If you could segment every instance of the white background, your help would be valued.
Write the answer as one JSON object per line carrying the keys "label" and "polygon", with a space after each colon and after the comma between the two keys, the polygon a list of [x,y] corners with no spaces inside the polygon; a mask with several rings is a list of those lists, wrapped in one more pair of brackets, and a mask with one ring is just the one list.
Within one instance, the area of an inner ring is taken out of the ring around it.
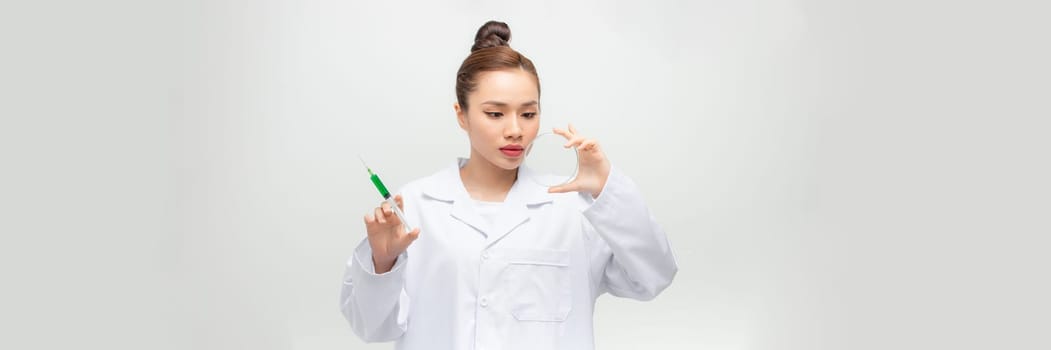
{"label": "white background", "polygon": [[542,82],[542,122],[546,128],[573,122],[582,133],[600,140],[614,163],[636,180],[670,239],[681,269],[674,283],[652,303],[602,296],[595,313],[599,349],[814,349],[1049,348],[1049,244],[1049,60],[1047,5],[1014,1],[651,1],[387,2],[178,1],[25,2],[0,5],[0,128],[3,290],[0,347],[27,349],[388,349],[391,344],[362,345],[339,314],[338,295],[345,260],[364,235],[361,217],[380,200],[355,156],[361,152],[392,188],[436,171],[469,151],[466,137],[453,120],[454,76],[480,25],[491,18],[511,24],[513,46],[534,60]]}

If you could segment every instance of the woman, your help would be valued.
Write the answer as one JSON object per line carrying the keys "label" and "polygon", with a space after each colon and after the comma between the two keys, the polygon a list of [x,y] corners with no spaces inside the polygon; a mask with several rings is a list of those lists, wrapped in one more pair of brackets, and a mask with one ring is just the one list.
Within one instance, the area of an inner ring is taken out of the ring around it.
{"label": "woman", "polygon": [[531,61],[508,46],[510,31],[505,23],[490,21],[479,28],[470,54],[464,61],[457,74],[455,111],[459,125],[468,135],[471,147],[470,159],[461,158],[444,170],[406,185],[395,199],[408,219],[419,227],[407,233],[387,203],[364,217],[367,235],[347,263],[341,295],[341,309],[356,334],[367,342],[396,341],[399,349],[593,349],[593,308],[595,299],[603,293],[649,301],[669,285],[678,270],[664,232],[652,218],[635,184],[611,164],[595,140],[582,137],[574,127],[553,130],[567,139],[566,147],[577,147],[579,153],[578,176],[571,183],[546,189],[522,177],[523,150],[538,135],[540,112],[538,75]]}

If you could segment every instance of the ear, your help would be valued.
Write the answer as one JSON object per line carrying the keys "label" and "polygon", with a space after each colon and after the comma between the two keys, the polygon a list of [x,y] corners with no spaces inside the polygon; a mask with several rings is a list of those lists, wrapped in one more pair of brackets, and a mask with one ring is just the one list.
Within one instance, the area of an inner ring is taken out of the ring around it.
{"label": "ear", "polygon": [[466,112],[462,108],[457,101],[453,106],[457,116],[457,120],[459,125],[462,130],[467,131],[468,124]]}

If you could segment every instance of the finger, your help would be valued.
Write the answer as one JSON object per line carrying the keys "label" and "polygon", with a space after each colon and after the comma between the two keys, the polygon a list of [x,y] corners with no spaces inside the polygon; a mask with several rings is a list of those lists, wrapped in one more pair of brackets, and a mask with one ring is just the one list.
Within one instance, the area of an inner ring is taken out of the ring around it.
{"label": "finger", "polygon": [[397,204],[399,209],[404,210],[404,206],[403,199],[401,195],[395,195],[395,200]]}
{"label": "finger", "polygon": [[568,148],[572,146],[577,145],[586,140],[582,137],[575,137],[563,145],[564,148]]}
{"label": "finger", "polygon": [[381,224],[386,224],[385,214],[383,212],[382,208],[377,208],[376,207],[375,212],[376,221]]}
{"label": "finger", "polygon": [[555,128],[553,129],[554,133],[555,133],[564,137],[568,140],[568,139],[572,139],[572,134],[567,131],[557,128]]}
{"label": "finger", "polygon": [[415,228],[410,232],[406,233],[405,238],[407,243],[410,243],[416,240],[419,236],[420,232],[420,228]]}
{"label": "finger", "polygon": [[372,214],[366,214],[364,217],[364,221],[367,226],[370,225],[374,224],[376,220]]}
{"label": "finger", "polygon": [[574,126],[570,123],[569,122],[568,127],[570,132],[574,134],[576,134],[578,133]]}
{"label": "finger", "polygon": [[580,150],[587,150],[597,146],[597,141],[592,139],[593,140],[587,140],[583,142],[579,145],[577,149]]}
{"label": "finger", "polygon": [[[386,222],[396,226],[402,224],[400,219],[393,210],[389,202],[384,202],[383,207],[385,211],[385,218]],[[400,208],[402,203],[398,203]],[[395,197],[396,202],[397,201],[398,197]]]}
{"label": "finger", "polygon": [[380,210],[382,210],[382,214],[384,223],[395,223],[396,216],[391,208],[390,204],[386,202],[381,204]]}
{"label": "finger", "polygon": [[549,193],[561,193],[577,191],[578,186],[575,182],[568,184],[550,187],[548,190]]}

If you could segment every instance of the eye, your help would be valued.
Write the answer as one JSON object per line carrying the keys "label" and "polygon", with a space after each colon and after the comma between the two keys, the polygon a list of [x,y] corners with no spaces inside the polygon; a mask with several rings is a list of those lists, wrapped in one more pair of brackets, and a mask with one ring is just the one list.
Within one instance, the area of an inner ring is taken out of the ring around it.
{"label": "eye", "polygon": [[486,112],[484,113],[490,116],[490,117],[497,118],[501,117],[504,114],[500,112]]}
{"label": "eye", "polygon": [[527,112],[529,113],[524,113],[523,116],[524,117],[528,119],[532,119],[535,118],[537,113],[535,112]]}

